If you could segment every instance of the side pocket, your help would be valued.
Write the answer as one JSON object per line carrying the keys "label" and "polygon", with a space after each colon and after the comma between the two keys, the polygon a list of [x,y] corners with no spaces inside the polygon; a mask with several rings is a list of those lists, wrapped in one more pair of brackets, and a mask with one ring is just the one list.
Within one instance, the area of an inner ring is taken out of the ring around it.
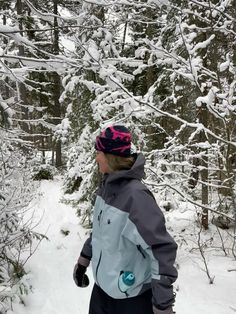
{"label": "side pocket", "polygon": [[141,245],[138,245],[136,246],[138,250],[144,259],[146,258],[146,257],[142,248]]}
{"label": "side pocket", "polygon": [[119,289],[123,294],[124,292],[127,297],[129,296],[127,291],[134,285],[135,281],[135,276],[133,272],[129,271],[121,271],[118,280],[118,287]]}

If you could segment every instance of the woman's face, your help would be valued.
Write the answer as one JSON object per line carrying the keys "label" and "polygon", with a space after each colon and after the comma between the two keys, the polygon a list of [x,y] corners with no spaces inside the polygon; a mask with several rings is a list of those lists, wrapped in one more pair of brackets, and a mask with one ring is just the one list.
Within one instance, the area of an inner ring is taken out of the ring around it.
{"label": "woman's face", "polygon": [[99,171],[104,174],[106,173],[110,173],[111,171],[110,167],[109,166],[108,161],[104,153],[100,151],[97,151],[96,154],[96,162],[97,162],[99,167]]}

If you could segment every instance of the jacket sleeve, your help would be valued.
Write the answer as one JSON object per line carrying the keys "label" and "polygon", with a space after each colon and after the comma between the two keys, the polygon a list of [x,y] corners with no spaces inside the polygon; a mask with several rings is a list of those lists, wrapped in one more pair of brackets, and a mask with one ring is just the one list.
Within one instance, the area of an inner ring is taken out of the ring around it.
{"label": "jacket sleeve", "polygon": [[[167,231],[166,229],[164,216],[157,204],[152,193],[148,190],[141,190],[135,191],[131,197],[129,204],[130,210],[129,219],[134,227],[134,234],[137,233],[133,239],[136,245],[140,244],[144,252],[149,255],[151,266],[153,301],[154,306],[159,309],[162,310],[172,306],[175,300],[172,283],[177,279],[177,271],[174,265],[175,259],[176,258],[177,244]],[[137,243],[139,238],[141,239],[140,243]]]}
{"label": "jacket sleeve", "polygon": [[81,251],[80,256],[81,257],[82,257],[90,261],[92,257],[92,243],[91,245],[92,237],[92,232],[89,237],[85,242]]}

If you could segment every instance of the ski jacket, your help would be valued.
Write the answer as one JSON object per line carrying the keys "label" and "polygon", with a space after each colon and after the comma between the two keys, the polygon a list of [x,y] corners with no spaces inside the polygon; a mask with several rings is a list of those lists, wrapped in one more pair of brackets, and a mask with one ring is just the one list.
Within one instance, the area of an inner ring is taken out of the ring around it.
{"label": "ski jacket", "polygon": [[[177,272],[174,266],[176,255],[177,245],[173,239],[166,230],[164,217],[161,211],[157,205],[153,195],[141,181],[144,175],[144,167],[145,159],[142,154],[138,154],[135,162],[130,170],[115,171],[105,176],[102,186],[98,191],[94,207],[93,222],[93,229],[91,237],[86,241],[82,251],[82,256],[92,257],[92,265],[93,273],[96,284],[102,288],[107,294],[114,298],[119,299],[136,296],[151,288],[153,293],[153,304],[159,308],[166,308],[174,304],[174,296],[172,284],[177,279]],[[130,271],[135,275],[135,282],[125,293],[120,290],[119,283],[119,279],[121,272]]]}

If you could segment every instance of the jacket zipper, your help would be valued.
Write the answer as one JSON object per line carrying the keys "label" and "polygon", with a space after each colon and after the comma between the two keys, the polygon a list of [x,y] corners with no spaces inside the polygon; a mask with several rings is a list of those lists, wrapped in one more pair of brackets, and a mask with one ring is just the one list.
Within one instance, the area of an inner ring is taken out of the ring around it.
{"label": "jacket zipper", "polygon": [[98,271],[102,256],[102,252],[101,250],[99,260],[96,267],[96,278],[97,284],[99,287],[98,278]]}
{"label": "jacket zipper", "polygon": [[[96,268],[96,280],[99,287],[98,278],[98,271],[100,264],[102,256],[102,252],[101,250],[98,262]],[[98,220],[99,226],[100,228],[101,222],[102,210],[101,209],[98,215]]]}

